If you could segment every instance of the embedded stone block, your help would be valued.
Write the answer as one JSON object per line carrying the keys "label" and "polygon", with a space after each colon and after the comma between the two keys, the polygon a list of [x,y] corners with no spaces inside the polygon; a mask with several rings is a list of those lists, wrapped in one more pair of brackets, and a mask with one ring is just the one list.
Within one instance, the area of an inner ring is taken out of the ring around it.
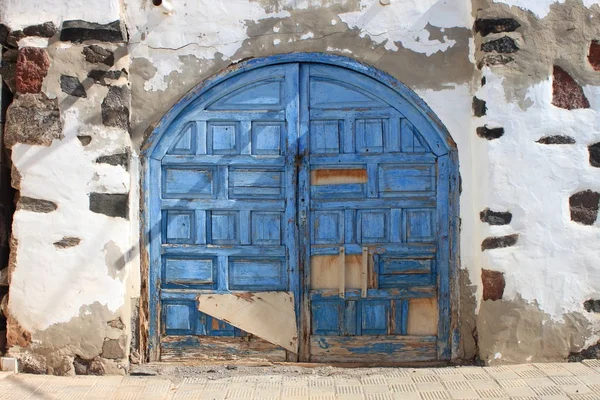
{"label": "embedded stone block", "polygon": [[0,360],[0,370],[4,372],[8,372],[17,373],[18,371],[18,362],[16,358],[6,357],[1,357]]}
{"label": "embedded stone block", "polygon": [[127,337],[124,334],[117,339],[107,339],[104,341],[102,350],[101,357],[108,359],[121,359],[125,358],[125,354],[126,342]]}
{"label": "embedded stone block", "polygon": [[79,20],[69,20],[63,22],[60,38],[61,41],[70,41],[74,43],[81,43],[85,41],[93,40],[105,42],[123,42],[127,40],[126,30],[121,21],[117,20],[107,24],[101,24]]}
{"label": "embedded stone block", "polygon": [[26,36],[35,36],[39,37],[50,38],[55,35],[58,31],[57,27],[50,21],[44,23],[36,25],[29,26],[23,29],[23,34]]}
{"label": "embedded stone block", "polygon": [[593,69],[597,71],[600,71],[600,41],[596,40],[593,40],[590,45],[588,57],[588,60]]}
{"label": "embedded stone block", "polygon": [[513,246],[517,243],[518,239],[518,234],[513,234],[499,237],[489,237],[484,240],[481,245],[482,251],[493,249],[503,248]]}
{"label": "embedded stone block", "polygon": [[550,136],[545,136],[536,141],[536,143],[538,143],[548,145],[572,144],[573,144],[577,143],[576,142],[574,138],[570,136],[564,135],[554,135]]}
{"label": "embedded stone block", "polygon": [[565,70],[558,66],[554,66],[553,73],[553,95],[552,104],[558,107],[569,110],[584,108],[589,108],[590,106],[589,102],[584,93],[582,88]]}
{"label": "embedded stone block", "polygon": [[4,140],[7,147],[10,148],[17,143],[22,143],[32,145],[50,146],[53,140],[63,138],[61,121],[57,101],[48,99],[43,95],[26,94],[20,96],[13,101],[8,109],[6,117],[6,124]]}
{"label": "embedded stone block", "polygon": [[85,98],[87,97],[86,90],[77,77],[64,75],[61,75],[60,81],[61,91],[71,96]]}
{"label": "embedded stone block", "polygon": [[585,301],[583,305],[584,305],[584,309],[588,312],[600,313],[600,300],[596,300],[590,299],[586,301]]}
{"label": "embedded stone block", "polygon": [[507,54],[517,52],[519,49],[515,41],[511,38],[505,35],[504,37],[494,40],[489,41],[481,45],[481,50],[484,52],[493,52]]}
{"label": "embedded stone block", "polygon": [[89,360],[84,359],[76,355],[73,362],[74,371],[76,375],[93,375],[100,376],[105,375],[105,370],[103,365],[101,361],[96,358]]}
{"label": "embedded stone block", "polygon": [[89,209],[93,212],[103,214],[112,217],[118,217],[128,219],[129,215],[129,194],[118,194],[96,193],[90,193],[89,200]]}
{"label": "embedded stone block", "polygon": [[483,300],[493,300],[491,301],[501,300],[504,292],[505,286],[505,281],[503,273],[486,269],[482,269],[482,273],[481,275],[483,287]]}
{"label": "embedded stone block", "polygon": [[43,80],[47,75],[50,63],[46,49],[28,47],[20,49],[19,48],[16,66],[16,90],[20,93],[38,93],[41,91]]}
{"label": "embedded stone block", "polygon": [[119,79],[124,76],[128,75],[126,71],[123,69],[121,70],[112,70],[108,71],[98,70],[93,70],[88,73],[88,78],[91,78],[95,83],[103,85],[110,85],[111,81],[115,81]]}
{"label": "embedded stone block", "polygon": [[80,244],[81,240],[80,238],[74,237],[63,237],[62,239],[58,241],[53,243],[56,248],[63,249],[71,247],[74,247]]}
{"label": "embedded stone block", "polygon": [[83,48],[82,52],[85,57],[86,61],[90,63],[101,63],[109,66],[113,65],[115,61],[113,52],[102,47],[97,45],[91,45]]}
{"label": "embedded stone block", "polygon": [[591,166],[598,168],[600,168],[600,142],[588,146],[589,158],[589,162]]}
{"label": "embedded stone block", "polygon": [[487,223],[491,225],[505,225],[510,224],[513,215],[509,212],[501,212],[493,211],[487,208],[480,212],[480,217],[481,221]]}
{"label": "embedded stone block", "polygon": [[96,163],[102,163],[111,165],[116,166],[123,166],[127,171],[129,167],[129,153],[125,152],[125,153],[114,154],[101,156],[96,159]]}
{"label": "embedded stone block", "polygon": [[104,125],[118,127],[127,130],[129,129],[129,111],[131,94],[129,88],[126,86],[113,86],[110,87],[107,95],[103,101],[101,107],[102,121]]}
{"label": "embedded stone block", "polygon": [[23,210],[41,213],[48,213],[57,210],[57,204],[51,201],[47,200],[39,199],[23,196],[21,196],[17,204],[17,210]]}
{"label": "embedded stone block", "polygon": [[571,218],[572,221],[585,225],[593,225],[597,218],[600,199],[600,193],[590,190],[586,190],[573,194],[569,199]]}
{"label": "embedded stone block", "polygon": [[513,32],[521,26],[515,19],[511,18],[491,18],[487,19],[476,19],[474,26],[475,32],[479,33],[483,36],[486,36],[492,33]]}
{"label": "embedded stone block", "polygon": [[485,115],[487,111],[487,109],[486,102],[476,97],[473,97],[472,108],[474,117],[481,117]]}
{"label": "embedded stone block", "polygon": [[504,135],[504,128],[500,127],[496,128],[489,128],[486,124],[485,126],[476,128],[476,132],[478,136],[485,139],[490,140],[498,139]]}

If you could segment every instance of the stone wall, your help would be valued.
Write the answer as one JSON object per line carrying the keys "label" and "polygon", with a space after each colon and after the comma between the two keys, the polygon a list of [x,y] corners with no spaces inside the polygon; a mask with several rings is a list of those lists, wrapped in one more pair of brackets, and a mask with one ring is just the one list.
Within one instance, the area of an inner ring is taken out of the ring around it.
{"label": "stone wall", "polygon": [[455,279],[460,309],[460,335],[452,354],[457,362],[469,362],[479,358],[488,363],[564,360],[599,341],[600,321],[593,305],[600,291],[600,269],[597,265],[600,135],[598,131],[600,67],[600,8],[596,1],[583,0],[447,0],[391,1],[388,6],[377,0],[256,0],[175,2],[171,11],[145,0],[110,0],[100,5],[82,0],[9,0],[0,4],[0,42],[4,48],[1,75],[15,97],[7,113],[4,140],[12,156],[12,185],[19,192],[13,221],[9,268],[10,290],[7,306],[9,353],[19,357],[26,371],[62,374],[124,373],[131,361],[147,358],[144,344],[147,309],[145,282],[147,263],[140,245],[140,154],[144,141],[161,117],[186,93],[207,78],[242,60],[292,52],[320,52],[346,56],[379,68],[407,85],[426,101],[448,129],[458,146],[461,178],[460,270]]}

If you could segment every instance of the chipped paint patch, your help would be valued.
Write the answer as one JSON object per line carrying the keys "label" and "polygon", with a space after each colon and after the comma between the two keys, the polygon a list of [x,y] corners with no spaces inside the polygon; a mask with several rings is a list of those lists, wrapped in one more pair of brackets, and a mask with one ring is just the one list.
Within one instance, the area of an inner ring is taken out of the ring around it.
{"label": "chipped paint patch", "polygon": [[444,36],[440,39],[432,39],[430,33],[426,28],[428,24],[439,28],[470,27],[471,23],[470,8],[467,2],[459,0],[426,0],[396,1],[386,6],[381,5],[379,1],[361,0],[359,11],[344,13],[339,15],[340,19],[351,27],[358,28],[362,37],[369,36],[375,43],[384,43],[386,49],[392,51],[399,51],[398,43],[407,49],[429,56],[437,52],[443,52],[455,45],[456,41]]}

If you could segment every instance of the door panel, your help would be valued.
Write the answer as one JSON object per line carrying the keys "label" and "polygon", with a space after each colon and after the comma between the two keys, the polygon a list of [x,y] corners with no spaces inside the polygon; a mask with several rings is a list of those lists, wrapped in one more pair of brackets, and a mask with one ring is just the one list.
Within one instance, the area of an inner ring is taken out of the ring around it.
{"label": "door panel", "polygon": [[[383,360],[408,361],[435,359],[437,355],[436,243],[436,157],[430,153],[414,126],[405,122],[403,115],[359,86],[340,81],[337,68],[311,65],[305,75],[310,89],[308,111],[309,154],[307,164],[309,170],[310,256],[310,361],[378,361]],[[420,289],[418,293],[405,292],[400,289]],[[351,99],[348,104],[338,100]]]}

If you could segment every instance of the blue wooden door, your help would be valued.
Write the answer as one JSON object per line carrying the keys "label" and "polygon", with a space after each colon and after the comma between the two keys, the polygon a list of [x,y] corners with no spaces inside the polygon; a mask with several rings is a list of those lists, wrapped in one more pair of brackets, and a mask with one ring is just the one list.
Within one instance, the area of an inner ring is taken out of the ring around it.
{"label": "blue wooden door", "polygon": [[[282,64],[248,70],[223,81],[192,101],[167,128],[170,134],[159,142],[149,162],[151,242],[151,290],[157,305],[150,315],[160,320],[160,349],[162,360],[182,358],[264,358],[275,360],[390,362],[449,359],[449,294],[449,158],[413,106],[392,89],[361,73],[334,66],[307,62]],[[273,336],[257,325],[270,320],[259,313],[246,318],[238,300],[256,304],[255,299],[266,301],[268,297],[293,303],[280,317],[294,326],[289,340],[280,340],[284,330],[275,323]]]}
{"label": "blue wooden door", "polygon": [[297,152],[297,87],[298,65],[292,64],[250,72],[227,81],[196,105],[172,128],[179,132],[161,160],[161,220],[162,224],[160,294],[162,326],[161,350],[163,359],[182,357],[232,357],[255,356],[285,361],[286,354],[282,347],[251,337],[243,325],[236,324],[237,312],[221,319],[198,310],[198,296],[208,293],[236,293],[243,297],[245,293],[278,292],[295,294],[296,299],[300,298],[297,263],[296,194],[295,156]]}
{"label": "blue wooden door", "polygon": [[438,218],[447,218],[447,183],[437,186],[441,165],[420,133],[396,103],[386,101],[390,91],[370,78],[337,67],[312,64],[301,66],[301,125],[304,131],[300,141],[300,153],[305,152],[300,179],[300,214],[307,214],[302,250],[308,285],[306,299],[310,317],[306,322],[305,333],[309,338],[303,347],[311,361],[353,361],[396,362],[445,358],[443,346],[438,350],[438,343],[447,341],[448,308],[444,307],[440,316],[439,296],[438,265],[447,271],[446,249],[440,248]]}

